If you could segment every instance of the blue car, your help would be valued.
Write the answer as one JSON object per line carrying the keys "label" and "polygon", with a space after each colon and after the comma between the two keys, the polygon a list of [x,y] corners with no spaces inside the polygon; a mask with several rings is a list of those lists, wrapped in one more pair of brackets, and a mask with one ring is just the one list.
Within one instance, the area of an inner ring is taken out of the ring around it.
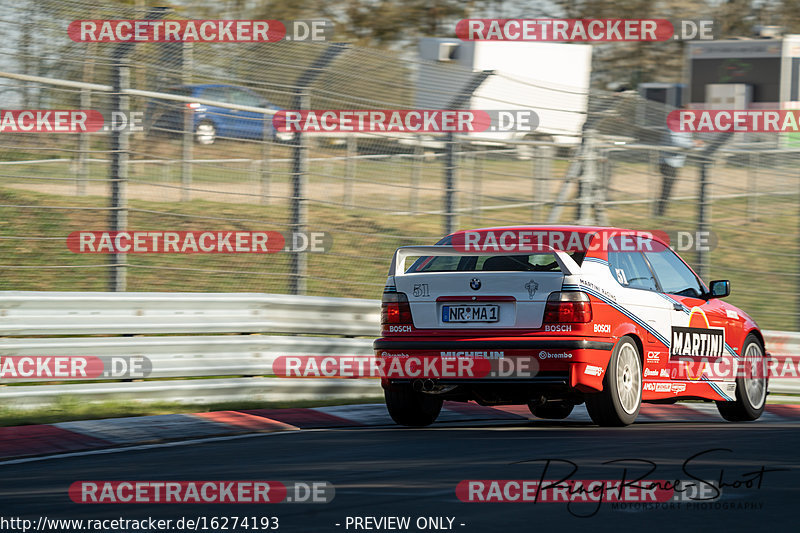
{"label": "blue car", "polygon": [[[219,138],[262,140],[266,131],[269,141],[290,141],[293,134],[276,132],[271,123],[271,116],[260,113],[238,110],[192,102],[188,103],[157,99],[148,104],[146,116],[149,131],[157,131],[172,134],[183,134],[184,113],[187,108],[193,113],[191,125],[197,144],[211,145]],[[279,110],[279,108],[248,88],[233,85],[215,84],[196,84],[171,87],[163,91],[168,93],[239,105]]]}

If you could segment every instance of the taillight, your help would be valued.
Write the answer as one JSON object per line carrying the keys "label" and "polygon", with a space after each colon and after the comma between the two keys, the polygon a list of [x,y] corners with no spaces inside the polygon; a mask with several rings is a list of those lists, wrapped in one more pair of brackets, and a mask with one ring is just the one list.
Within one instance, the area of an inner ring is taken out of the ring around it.
{"label": "taillight", "polygon": [[201,104],[199,103],[188,103],[187,102],[186,107],[193,109],[196,109],[201,107]]}
{"label": "taillight", "polygon": [[381,319],[381,324],[412,324],[412,318],[410,306],[407,297],[405,293],[395,292],[397,293],[384,293],[382,298]]}
{"label": "taillight", "polygon": [[543,322],[546,323],[583,323],[590,322],[592,318],[591,302],[586,294],[582,292],[572,291],[568,292],[555,292],[550,294],[546,303]]}

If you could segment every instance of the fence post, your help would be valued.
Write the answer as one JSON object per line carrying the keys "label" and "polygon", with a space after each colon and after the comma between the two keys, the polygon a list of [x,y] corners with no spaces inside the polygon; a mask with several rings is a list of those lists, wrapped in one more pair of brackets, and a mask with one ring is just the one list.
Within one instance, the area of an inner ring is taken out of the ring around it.
{"label": "fence post", "polygon": [[[78,143],[78,152],[76,190],[77,196],[85,196],[87,183],[88,171],[86,158],[89,150],[89,136],[88,132],[82,130],[79,134]],[[91,94],[89,89],[80,89],[80,108],[86,110],[91,108]]]}
{"label": "fence post", "polygon": [[649,164],[648,165],[647,194],[649,214],[650,217],[656,217],[657,206],[660,193],[658,189],[659,178],[661,174],[659,162],[660,154],[658,150],[654,149],[647,150]]}
{"label": "fence post", "polygon": [[411,179],[411,187],[409,197],[409,211],[414,214],[418,214],[418,203],[419,187],[423,163],[424,165],[424,152],[418,140],[414,147],[414,154],[412,158]]}
{"label": "fence post", "polygon": [[475,150],[473,153],[472,189],[472,203],[471,201],[472,219],[473,223],[477,223],[480,218],[481,199],[482,191],[482,170],[481,151]]}
{"label": "fence post", "polygon": [[[193,157],[194,127],[194,114],[193,110],[184,105],[183,121],[181,175],[181,202],[187,202],[191,200],[192,170],[191,161]],[[192,57],[192,42],[184,42],[182,48],[182,80],[184,84],[191,83]]]}
{"label": "fence post", "polygon": [[348,207],[353,207],[353,185],[356,175],[356,166],[357,162],[356,157],[358,153],[357,142],[357,138],[353,135],[348,135],[346,141],[346,150],[347,154],[345,162],[345,176],[343,196],[343,204]]}
{"label": "fence post", "polygon": [[[796,302],[797,300],[796,309],[796,321],[797,319],[796,326],[797,330],[800,331],[800,296],[798,296]],[[798,212],[798,229],[800,229],[800,212]],[[800,231],[798,234],[798,248],[800,251]],[[800,277],[797,278],[798,288],[800,288]],[[798,190],[798,201],[800,198],[800,190]],[[800,295],[800,291],[796,291],[798,295]],[[800,206],[800,201],[799,200],[798,205]]]}
{"label": "fence post", "polygon": [[[703,158],[700,162],[699,169],[698,192],[697,232],[697,237],[704,235],[708,231],[710,220],[710,202],[708,198],[709,185],[708,180],[708,172],[711,162],[710,158]],[[709,256],[707,251],[704,246],[697,246],[696,260],[698,267],[698,273],[702,279],[707,280],[710,272]]]}
{"label": "fence post", "polygon": [[583,168],[578,178],[578,198],[576,218],[577,224],[584,225],[592,225],[596,222],[592,212],[592,208],[596,201],[595,194],[597,179],[597,157],[595,141],[596,130],[586,130],[585,137],[584,151],[582,155],[583,163]]}
{"label": "fence post", "polygon": [[[301,130],[295,134],[292,144],[292,190],[290,214],[290,232],[304,232],[307,224],[307,199],[305,191],[308,171],[307,142]],[[332,43],[323,52],[299,77],[296,83],[293,101],[293,110],[307,110],[310,106],[310,102],[308,90],[313,83],[339,54],[348,48],[347,43]],[[289,293],[295,295],[305,294],[306,288],[307,256],[305,252],[292,251],[290,262]]]}
{"label": "fence post", "polygon": [[758,183],[758,165],[760,165],[760,154],[751,152],[748,156],[748,179],[747,186],[748,190],[747,205],[748,221],[756,221],[758,217],[757,211],[758,209]]}
{"label": "fence post", "polygon": [[[713,160],[713,156],[732,136],[733,132],[723,132],[706,142],[700,155],[695,156],[687,155],[687,162],[693,159],[697,161],[699,169],[698,192],[697,232],[705,232],[710,231],[711,215],[710,182],[708,173]],[[698,273],[702,279],[707,280],[710,273],[710,259],[709,250],[704,247],[698,246],[696,256],[697,268]],[[699,233],[698,236],[705,234]]]}
{"label": "fence post", "polygon": [[[125,231],[127,227],[127,190],[129,146],[129,132],[127,128],[123,128],[119,131],[110,131],[110,143],[111,159],[109,180],[111,189],[110,206],[110,231]],[[122,92],[129,89],[129,80],[130,70],[127,55],[131,45],[120,45],[113,54],[117,60],[112,72],[111,110],[119,116],[128,116],[129,106],[129,97]],[[110,268],[109,291],[114,292],[126,291],[126,253],[116,252],[110,255]]]}
{"label": "fence post", "polygon": [[547,193],[546,188],[551,172],[551,162],[553,149],[549,146],[540,146],[534,147],[533,166],[533,195],[534,201],[532,207],[532,221],[536,222],[540,220],[544,222],[544,212],[547,201],[546,200]]}
{"label": "fence post", "polygon": [[601,154],[599,168],[599,178],[598,183],[595,187],[595,201],[594,205],[595,219],[596,224],[605,226],[609,224],[607,214],[605,209],[608,191],[611,185],[612,171],[612,165],[610,155],[611,151],[608,149],[604,149]]}
{"label": "fence post", "polygon": [[271,145],[272,143],[273,121],[271,116],[269,120],[265,115],[263,128],[261,148],[261,158],[259,167],[260,183],[260,201],[261,205],[269,205],[271,202],[270,190],[271,182]]}
{"label": "fence post", "polygon": [[445,143],[446,147],[444,163],[444,170],[445,174],[444,185],[444,208],[443,208],[445,220],[444,225],[444,233],[447,234],[454,232],[458,222],[456,192],[457,194],[455,153],[457,142],[453,133],[450,132],[445,135]]}
{"label": "fence post", "polygon": [[[458,144],[453,133],[449,131],[445,138],[444,181],[444,231],[446,235],[454,232],[457,225],[457,195],[455,151]],[[446,108],[455,110],[470,106],[469,102],[473,94],[477,89],[494,71],[490,70],[486,70],[475,73],[459,94],[451,100]]]}
{"label": "fence post", "polygon": [[[305,191],[308,171],[307,142],[301,130],[294,135],[292,151],[292,173],[291,214],[290,226],[292,233],[305,231],[307,222],[307,200]],[[292,251],[291,256],[291,270],[289,284],[289,293],[295,295],[304,294],[306,289],[307,256],[303,253]],[[295,92],[293,110],[304,110],[309,108],[309,98],[306,92]]]}

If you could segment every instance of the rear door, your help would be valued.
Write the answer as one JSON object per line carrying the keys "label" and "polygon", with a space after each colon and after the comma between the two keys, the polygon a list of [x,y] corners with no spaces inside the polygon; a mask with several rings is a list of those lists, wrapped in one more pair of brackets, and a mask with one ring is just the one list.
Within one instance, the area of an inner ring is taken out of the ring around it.
{"label": "rear door", "polygon": [[[161,130],[172,132],[179,132],[183,131],[183,115],[186,109],[187,103],[169,100],[155,99],[148,104],[146,115],[146,128],[148,132],[152,129]],[[166,93],[182,96],[192,96],[192,88],[179,86],[165,89]]]}
{"label": "rear door", "polygon": [[[216,106],[206,106],[208,119],[214,122],[217,131],[217,135],[223,137],[234,137],[236,129],[235,122],[236,117],[234,111],[228,108]],[[227,103],[231,103],[231,96],[228,87],[220,86],[206,87],[202,89],[201,97],[205,99]]]}
{"label": "rear door", "polygon": [[[634,250],[624,251],[609,251],[608,258],[612,276],[621,288],[618,292],[616,309],[624,315],[620,320],[629,320],[637,324],[645,333],[643,337],[643,377],[645,381],[669,380],[667,371],[669,334],[674,303],[665,298],[659,291],[657,282],[639,246]],[[656,391],[655,387],[646,386],[645,391]]]}
{"label": "rear door", "polygon": [[[235,118],[233,124],[235,130],[232,135],[240,138],[261,139],[265,128],[265,115],[261,113],[237,110],[232,110],[232,113]],[[257,107],[261,107],[266,104],[264,100],[256,94],[242,88],[230,87],[231,103],[239,105]]]}

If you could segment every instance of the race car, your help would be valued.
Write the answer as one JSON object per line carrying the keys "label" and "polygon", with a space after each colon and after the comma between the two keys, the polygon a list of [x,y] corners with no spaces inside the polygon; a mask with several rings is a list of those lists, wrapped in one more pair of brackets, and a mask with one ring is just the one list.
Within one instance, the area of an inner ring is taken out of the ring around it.
{"label": "race car", "polygon": [[[740,309],[722,300],[731,293],[729,280],[711,281],[708,285],[670,248],[666,234],[606,227],[564,226],[524,226],[487,228],[455,232],[434,245],[401,247],[395,251],[382,300],[382,336],[372,344],[379,361],[400,371],[381,374],[386,404],[393,421],[406,426],[427,426],[435,421],[445,400],[491,405],[526,404],[537,418],[565,419],[576,405],[584,403],[592,421],[601,426],[624,426],[635,422],[642,402],[670,404],[681,400],[715,401],[721,416],[730,421],[756,420],[764,410],[768,384],[764,338],[755,321]],[[447,365],[455,359],[470,365]],[[417,365],[405,364],[417,358]]]}

